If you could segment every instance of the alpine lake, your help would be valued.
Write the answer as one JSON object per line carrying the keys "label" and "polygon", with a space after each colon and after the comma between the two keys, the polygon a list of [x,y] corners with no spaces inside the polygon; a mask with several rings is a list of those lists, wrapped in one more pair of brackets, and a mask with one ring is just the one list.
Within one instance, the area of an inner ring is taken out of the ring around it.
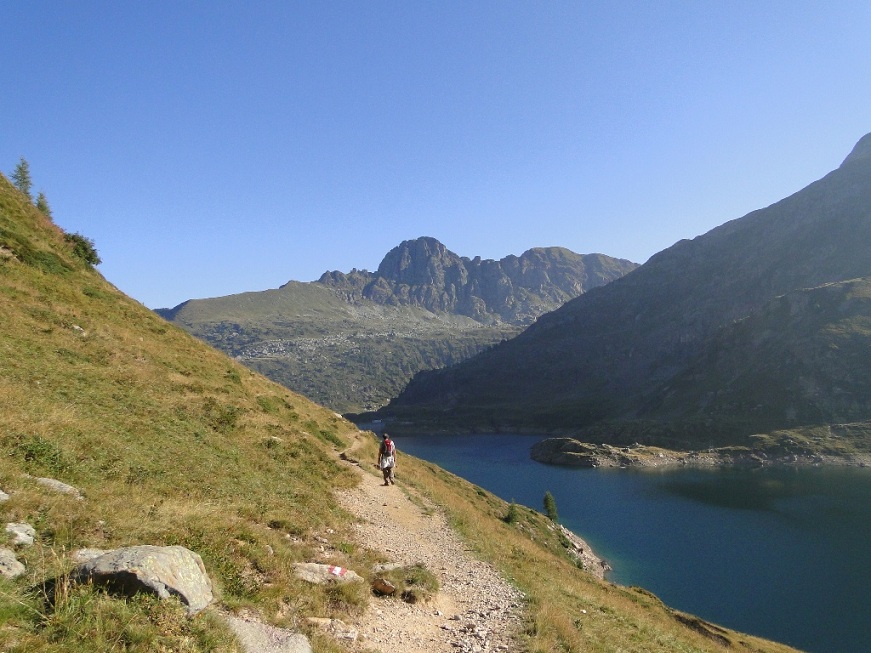
{"label": "alpine lake", "polygon": [[[556,501],[560,522],[585,539],[613,568],[607,579],[621,585],[636,585],[651,591],[670,606],[733,629],[773,639],[812,653],[865,653],[871,649],[871,469],[847,467],[814,467],[618,469],[603,470],[559,467],[540,464],[529,458],[529,448],[541,437],[512,435],[444,435],[397,437],[397,450],[430,461],[507,500],[542,511],[544,493],[550,491]],[[396,472],[401,481],[401,457]]]}

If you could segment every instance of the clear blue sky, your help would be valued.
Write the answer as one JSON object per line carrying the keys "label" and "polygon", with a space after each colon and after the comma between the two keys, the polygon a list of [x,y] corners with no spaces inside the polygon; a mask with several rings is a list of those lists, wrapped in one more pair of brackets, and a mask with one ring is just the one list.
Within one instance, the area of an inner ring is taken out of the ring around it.
{"label": "clear blue sky", "polygon": [[173,306],[185,300],[276,287],[289,280],[313,281],[325,270],[375,269],[384,254],[403,240],[432,235],[461,256],[499,258],[538,246],[565,246],[579,253],[600,252],[641,262],[662,249],[787,196],[838,166],[858,139],[871,130],[871,3],[864,1],[669,0],[540,2],[429,1],[123,2],[0,0],[0,170],[9,175],[22,155],[30,162],[35,191],[45,191],[58,225],[93,239],[103,260],[100,270],[110,282],[151,308]]}

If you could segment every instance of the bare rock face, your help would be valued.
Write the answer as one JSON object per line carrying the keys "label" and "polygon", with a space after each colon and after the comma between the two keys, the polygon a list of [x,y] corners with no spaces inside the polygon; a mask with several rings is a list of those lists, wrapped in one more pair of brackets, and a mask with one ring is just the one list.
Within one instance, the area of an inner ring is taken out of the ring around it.
{"label": "bare rock face", "polygon": [[162,547],[147,545],[141,545],[110,551],[77,566],[72,573],[72,577],[79,582],[88,581],[125,595],[130,595],[140,592],[153,593],[164,599],[174,595],[184,603],[191,616],[201,611],[213,601],[212,584],[199,555],[181,546]]}
{"label": "bare rock face", "polygon": [[531,249],[519,256],[508,256],[498,261],[458,256],[433,237],[423,237],[402,242],[385,256],[375,273],[354,270],[349,274],[328,271],[319,279],[319,283],[332,287],[350,299],[366,298],[379,304],[420,306],[436,313],[453,313],[484,322],[495,321],[524,325],[532,323],[538,315],[555,308],[590,289],[604,284],[623,275],[638,266],[634,263],[597,254],[582,255],[557,247]]}

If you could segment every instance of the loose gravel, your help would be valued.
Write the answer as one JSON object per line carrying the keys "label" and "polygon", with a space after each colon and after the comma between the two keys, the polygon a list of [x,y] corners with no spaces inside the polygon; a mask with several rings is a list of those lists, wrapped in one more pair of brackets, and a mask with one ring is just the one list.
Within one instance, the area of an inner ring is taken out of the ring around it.
{"label": "loose gravel", "polygon": [[389,561],[405,565],[422,564],[439,578],[440,590],[434,599],[424,604],[408,604],[397,598],[373,598],[359,625],[358,649],[386,653],[461,653],[512,652],[521,650],[515,638],[521,623],[523,595],[508,583],[488,564],[474,558],[448,524],[439,509],[423,502],[424,509],[412,502],[399,484],[385,487],[377,476],[365,474],[359,487],[338,494],[339,503],[360,520],[355,526],[358,542],[365,547],[382,552]]}

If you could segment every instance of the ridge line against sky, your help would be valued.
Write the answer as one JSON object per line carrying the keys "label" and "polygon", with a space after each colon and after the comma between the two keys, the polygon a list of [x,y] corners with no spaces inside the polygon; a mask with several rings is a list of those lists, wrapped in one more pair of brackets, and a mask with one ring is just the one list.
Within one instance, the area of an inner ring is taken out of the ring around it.
{"label": "ridge line against sky", "polygon": [[461,256],[499,259],[534,247],[561,246],[582,254],[597,252],[642,263],[657,251],[788,196],[836,168],[871,126],[871,67],[868,54],[871,4],[864,2],[754,1],[424,2],[64,2],[0,0],[0,63],[5,87],[0,109],[0,168],[8,177],[22,155],[30,162],[35,193],[44,190],[58,225],[93,239],[104,262],[98,268],[111,283],[153,309],[192,299],[274,288],[289,280],[311,281],[327,270],[376,269],[384,254],[403,240],[432,235]]}

